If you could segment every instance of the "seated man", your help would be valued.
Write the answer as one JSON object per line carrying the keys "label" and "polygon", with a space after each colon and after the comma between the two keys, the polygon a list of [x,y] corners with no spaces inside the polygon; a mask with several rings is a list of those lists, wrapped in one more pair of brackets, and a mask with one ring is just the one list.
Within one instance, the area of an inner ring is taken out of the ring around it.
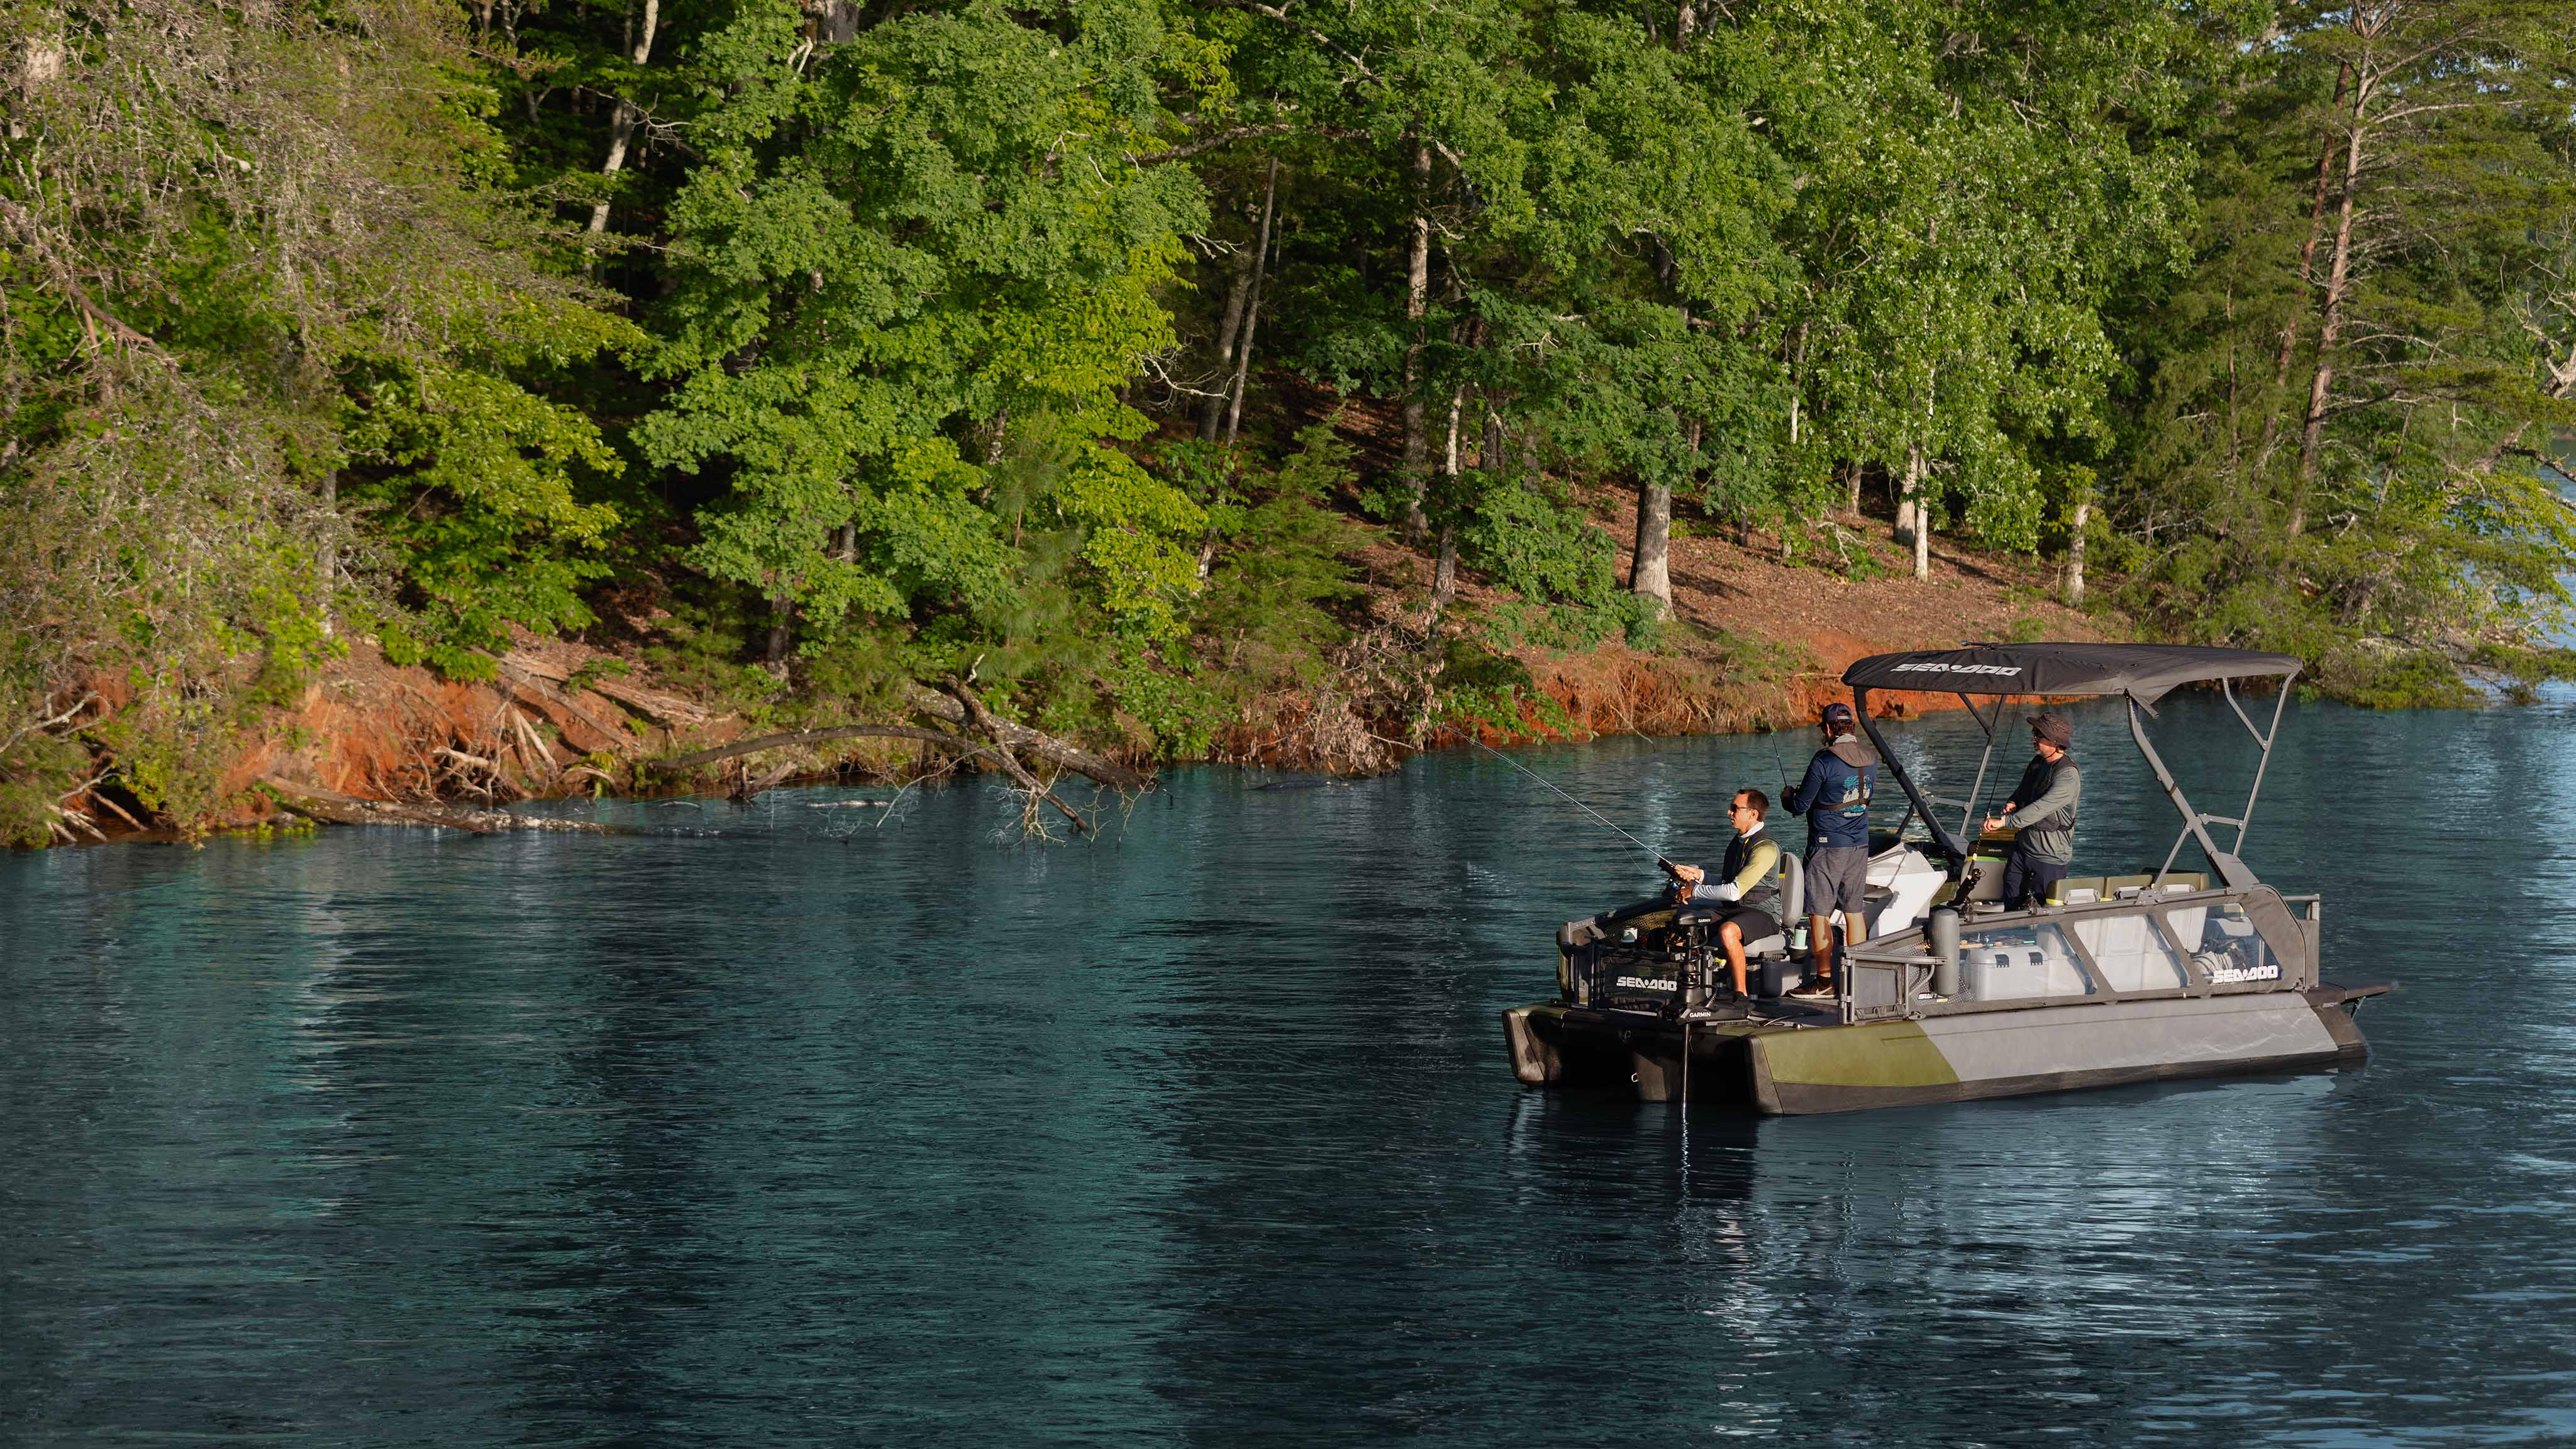
{"label": "seated man", "polygon": [[[1728,847],[1717,885],[1708,891],[1708,898],[1731,906],[1720,919],[1719,938],[1727,957],[1734,991],[1739,998],[1747,995],[1746,943],[1777,935],[1779,847],[1764,828],[1770,801],[1760,790],[1744,789],[1733,795],[1728,817],[1737,834]],[[1704,872],[1696,865],[1681,865],[1674,870],[1686,887],[1685,898],[1704,878]]]}

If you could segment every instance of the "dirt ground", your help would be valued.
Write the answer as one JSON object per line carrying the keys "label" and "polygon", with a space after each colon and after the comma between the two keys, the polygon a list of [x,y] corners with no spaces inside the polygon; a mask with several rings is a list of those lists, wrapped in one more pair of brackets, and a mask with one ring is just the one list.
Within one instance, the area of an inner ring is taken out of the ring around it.
{"label": "dirt ground", "polygon": [[[1839,673],[1865,654],[1993,639],[2099,639],[2122,626],[2055,603],[2055,572],[2044,562],[1976,551],[1936,537],[1929,580],[1917,582],[1885,516],[1844,516],[1829,521],[1843,531],[1802,536],[1800,561],[1783,560],[1776,534],[1745,538],[1703,518],[1681,518],[1671,550],[1674,616],[1685,627],[1649,653],[1613,641],[1582,654],[1519,650],[1533,683],[1563,711],[1551,718],[1533,703],[1520,718],[1470,727],[1489,741],[1615,733],[1659,735],[1796,727],[1841,691]],[[389,663],[363,642],[242,760],[224,783],[253,817],[269,808],[250,785],[270,773],[360,798],[497,803],[530,795],[627,788],[633,760],[733,738],[742,721],[662,690],[639,674],[593,674],[604,651],[576,643],[521,638],[489,682],[467,684]],[[1245,719],[1218,757],[1293,768],[1376,770],[1405,753],[1356,695],[1319,714],[1317,700],[1281,699],[1269,716]],[[1408,636],[1421,624],[1432,559],[1381,537],[1354,558],[1371,589],[1370,612]],[[1619,542],[1618,576],[1626,579],[1634,530],[1634,494],[1605,490],[1595,496],[1596,519]],[[1873,706],[1898,715],[1955,707],[1949,696],[1884,696]],[[1505,604],[1509,598],[1462,570],[1461,606]],[[1851,578],[1844,560],[1865,550],[1871,564]],[[1333,723],[1368,749],[1330,741]],[[633,664],[632,640],[610,643]],[[1440,744],[1456,731],[1444,726],[1427,743]]]}
{"label": "dirt ground", "polygon": [[[1783,561],[1777,536],[1755,533],[1750,548],[1723,536],[1695,535],[1674,539],[1669,557],[1676,616],[1701,628],[1800,645],[1815,654],[1817,667],[1837,673],[1858,657],[1901,649],[1943,648],[2008,638],[2093,641],[2105,638],[2104,622],[2055,601],[2056,571],[2045,562],[1965,549],[1935,534],[1930,547],[1930,578],[1912,578],[1910,549],[1894,541],[1886,519],[1844,514],[1830,521],[1872,552],[1879,576],[1857,580],[1845,576],[1825,536],[1802,539],[1800,562]],[[1621,541],[1619,569],[1624,580],[1633,554],[1635,509],[1632,497],[1607,522]]]}

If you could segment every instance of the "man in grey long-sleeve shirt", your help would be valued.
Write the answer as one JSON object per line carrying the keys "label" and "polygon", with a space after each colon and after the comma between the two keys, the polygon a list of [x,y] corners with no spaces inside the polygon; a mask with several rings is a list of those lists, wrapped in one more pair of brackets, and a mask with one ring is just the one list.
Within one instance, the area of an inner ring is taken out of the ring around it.
{"label": "man in grey long-sleeve shirt", "polygon": [[2001,815],[1985,820],[1988,831],[2010,826],[2018,832],[2004,867],[2002,898],[2009,907],[2046,900],[2069,872],[2081,785],[2080,772],[2069,754],[2072,739],[2071,724],[2062,715],[2048,712],[2030,717],[2035,754]]}

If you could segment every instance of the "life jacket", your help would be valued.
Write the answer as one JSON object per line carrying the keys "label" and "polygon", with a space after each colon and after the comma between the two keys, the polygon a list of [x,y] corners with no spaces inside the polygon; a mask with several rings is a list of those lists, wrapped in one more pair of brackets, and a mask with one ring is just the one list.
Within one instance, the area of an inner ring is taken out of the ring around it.
{"label": "life jacket", "polygon": [[1874,748],[1855,737],[1847,737],[1836,741],[1829,750],[1838,760],[1860,771],[1857,789],[1846,795],[1845,804],[1865,807],[1871,799],[1874,789],[1875,772],[1881,760]]}
{"label": "life jacket", "polygon": [[[1778,844],[1766,829],[1758,829],[1750,834],[1739,834],[1729,842],[1716,884],[1732,882],[1750,863],[1756,846],[1766,842],[1778,849]],[[1774,868],[1763,875],[1757,884],[1740,898],[1740,904],[1778,915],[1779,871],[1775,857]]]}
{"label": "life jacket", "polygon": [[1822,812],[1847,818],[1865,817],[1874,793],[1875,774],[1881,758],[1871,746],[1854,737],[1847,737],[1837,741],[1821,753],[1828,754],[1851,771],[1838,779],[1839,793],[1829,786],[1827,795],[1818,800],[1810,813]]}

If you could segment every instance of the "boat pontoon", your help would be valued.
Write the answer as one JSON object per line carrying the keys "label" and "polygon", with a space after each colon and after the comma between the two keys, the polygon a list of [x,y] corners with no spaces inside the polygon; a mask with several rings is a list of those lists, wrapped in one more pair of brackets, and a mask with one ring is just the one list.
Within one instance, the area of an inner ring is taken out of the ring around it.
{"label": "boat pontoon", "polygon": [[[1799,862],[1783,851],[1780,889],[1786,933],[1748,944],[1748,997],[1733,995],[1714,930],[1723,906],[1666,895],[1564,925],[1558,932],[1558,999],[1505,1012],[1507,1044],[1517,1078],[1533,1086],[1603,1086],[1656,1100],[1724,1097],[1769,1114],[1801,1114],[2016,1095],[2163,1079],[2329,1067],[2361,1062],[2368,1050],[2353,1018],[2359,1003],[2389,985],[2337,986],[2320,979],[2320,898],[2283,894],[2257,879],[2240,854],[2298,660],[2289,656],[2199,647],[2041,643],[1871,656],[1846,671],[1856,711],[1907,803],[1896,831],[1873,834],[1865,940],[1839,956],[1832,999],[1791,999],[1805,968]],[[2161,865],[2129,875],[2067,878],[2049,902],[2015,910],[1998,898],[2010,831],[1979,834],[1980,800],[2010,699],[2121,696],[2134,742],[2184,824]],[[2171,689],[2214,682],[2261,752],[2244,807],[2235,818],[2204,814],[2190,802],[2150,740],[2146,724]],[[1987,736],[1975,784],[1964,800],[1930,797],[1889,747],[1868,707],[1873,690],[1955,693]],[[2276,696],[2266,726],[2248,712],[2240,684],[2269,685]],[[2185,843],[2197,844],[2210,873],[2174,869]],[[1959,828],[1948,829],[1935,805],[1957,807]],[[2224,850],[2210,827],[2234,827]]]}

